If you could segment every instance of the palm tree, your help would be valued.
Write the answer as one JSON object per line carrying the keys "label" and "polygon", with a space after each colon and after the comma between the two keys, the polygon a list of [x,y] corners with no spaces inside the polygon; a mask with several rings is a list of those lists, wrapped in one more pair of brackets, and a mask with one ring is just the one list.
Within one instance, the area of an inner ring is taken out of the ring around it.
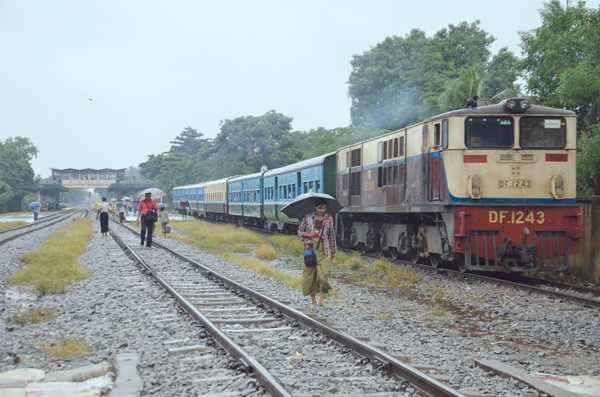
{"label": "palm tree", "polygon": [[497,103],[504,99],[520,95],[519,89],[509,88],[496,93],[490,92],[486,85],[487,77],[480,66],[473,66],[468,69],[468,73],[463,73],[460,77],[450,80],[446,84],[445,89],[440,96],[437,104],[433,110],[437,114],[464,108],[467,99],[475,96],[488,99],[479,99],[479,105],[485,105]]}

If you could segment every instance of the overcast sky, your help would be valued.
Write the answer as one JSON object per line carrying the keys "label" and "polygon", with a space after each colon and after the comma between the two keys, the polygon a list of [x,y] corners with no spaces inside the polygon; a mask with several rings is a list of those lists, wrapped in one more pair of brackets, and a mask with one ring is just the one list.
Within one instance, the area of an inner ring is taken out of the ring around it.
{"label": "overcast sky", "polygon": [[[261,115],[272,109],[292,117],[294,130],[307,130],[321,126],[331,128],[350,125],[347,83],[352,55],[362,53],[391,35],[403,36],[415,27],[431,35],[450,24],[480,19],[482,28],[496,37],[492,53],[505,46],[520,56],[518,30],[531,30],[541,23],[538,11],[543,1],[531,0],[425,1],[385,0],[219,1],[39,1],[0,0],[0,140],[19,135],[30,138],[41,151],[33,163],[35,172],[45,177],[51,174],[49,168],[124,168],[144,162],[149,154],[158,154],[169,149],[170,141],[189,125],[211,139],[218,133],[220,120],[249,115]],[[587,7],[598,7],[600,0],[590,0]]]}

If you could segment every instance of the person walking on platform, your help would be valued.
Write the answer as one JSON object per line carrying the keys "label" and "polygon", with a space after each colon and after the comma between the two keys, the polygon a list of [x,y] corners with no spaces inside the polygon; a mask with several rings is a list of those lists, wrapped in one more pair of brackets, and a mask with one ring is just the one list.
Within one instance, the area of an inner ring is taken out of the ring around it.
{"label": "person walking on platform", "polygon": [[109,230],[108,224],[109,218],[110,206],[107,202],[107,201],[106,197],[102,197],[102,209],[98,211],[96,220],[100,219],[100,222],[102,237],[107,237],[107,234]]}
{"label": "person walking on platform", "polygon": [[[136,224],[139,225],[140,216],[142,220],[141,235],[141,246],[143,246],[146,239],[146,247],[151,249],[152,243],[152,237],[154,226],[155,220],[147,218],[147,213],[150,211],[157,211],[157,206],[155,201],[151,198],[152,194],[147,192],[145,195],[145,199],[139,203],[138,208]],[[147,233],[147,239],[145,238]]]}
{"label": "person walking on platform", "polygon": [[120,221],[121,225],[124,221],[125,215],[125,206],[123,203],[119,203],[118,207],[119,213]]}

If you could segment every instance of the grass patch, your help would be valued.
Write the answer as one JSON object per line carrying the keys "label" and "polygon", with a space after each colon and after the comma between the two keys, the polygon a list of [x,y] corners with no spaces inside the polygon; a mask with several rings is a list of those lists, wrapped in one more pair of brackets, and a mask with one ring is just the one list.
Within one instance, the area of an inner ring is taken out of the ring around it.
{"label": "grass patch", "polygon": [[277,248],[287,255],[297,257],[302,257],[304,250],[304,248],[299,237],[291,235],[289,236],[271,236],[268,241],[269,243]]}
{"label": "grass patch", "polygon": [[63,338],[55,343],[48,344],[44,342],[40,343],[39,347],[44,351],[50,355],[59,358],[66,359],[78,356],[89,356],[91,353],[91,347],[86,343],[84,338],[79,339],[71,338]]}
{"label": "grass patch", "polygon": [[377,276],[379,279],[391,282],[405,282],[411,284],[419,282],[419,277],[411,266],[398,266],[390,262],[385,258],[381,258],[367,266],[363,266],[364,273],[370,276]]}
{"label": "grass patch", "polygon": [[376,312],[374,319],[385,322],[389,321],[389,317],[387,313],[383,312]]}
{"label": "grass patch", "polygon": [[346,253],[340,251],[335,254],[334,262],[333,260],[333,266],[343,269],[357,270],[361,269],[364,265],[362,258],[358,255],[349,257]]}
{"label": "grass patch", "polygon": [[231,248],[234,247],[234,252],[250,251],[242,246],[252,244],[260,244],[265,241],[253,232],[244,228],[231,225],[215,224],[200,220],[196,220],[192,222],[186,221],[174,221],[170,222],[171,226],[179,232],[183,234],[200,248],[210,253],[217,255],[232,251]]}
{"label": "grass patch", "polygon": [[432,291],[433,293],[433,297],[435,297],[437,299],[442,299],[446,296],[456,295],[456,293],[452,291],[445,289],[441,288],[433,287]]}
{"label": "grass patch", "polygon": [[226,253],[221,256],[226,260],[230,262],[239,264],[249,269],[254,272],[263,274],[274,278],[292,288],[297,289],[302,289],[302,277],[294,277],[272,269],[268,266],[260,265],[257,260],[247,257],[241,257],[237,255],[229,253]]}
{"label": "grass patch", "polygon": [[445,311],[441,309],[433,309],[431,312],[433,315],[441,317],[448,316],[449,314]]}
{"label": "grass patch", "polygon": [[35,310],[28,310],[17,315],[10,317],[6,319],[7,322],[11,322],[17,324],[22,324],[44,322],[53,320],[56,309],[52,308],[39,308]]}
{"label": "grass patch", "polygon": [[2,231],[14,228],[21,226],[28,224],[27,223],[23,221],[13,221],[11,222],[0,222],[0,231]]}
{"label": "grass patch", "polygon": [[277,258],[277,255],[274,249],[270,246],[266,244],[262,244],[255,253],[255,257],[259,259],[266,260],[273,260]]}
{"label": "grass patch", "polygon": [[83,218],[77,218],[74,222],[59,230],[43,242],[41,246],[23,255],[19,259],[27,265],[16,271],[14,275],[6,278],[7,281],[16,284],[34,286],[37,291],[43,294],[50,294],[65,293],[68,285],[74,281],[91,277],[92,273],[86,270],[78,264],[78,257],[87,251],[87,245],[93,236],[93,231],[91,226],[92,220]]}

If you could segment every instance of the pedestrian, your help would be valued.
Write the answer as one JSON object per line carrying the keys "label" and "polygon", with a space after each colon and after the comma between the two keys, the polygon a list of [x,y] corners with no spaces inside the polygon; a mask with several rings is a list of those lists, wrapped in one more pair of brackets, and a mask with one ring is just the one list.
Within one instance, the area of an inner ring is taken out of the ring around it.
{"label": "pedestrian", "polygon": [[39,208],[41,207],[35,207],[34,212],[34,221],[37,221],[38,220],[39,212]]}
{"label": "pedestrian", "polygon": [[[145,245],[144,244],[144,240],[146,240],[146,247],[149,249],[152,245],[152,236],[155,222],[151,219],[147,219],[147,211],[157,211],[156,203],[151,197],[151,193],[145,193],[145,199],[139,203],[138,208],[136,224],[139,225],[140,216],[142,220],[141,235],[141,246]],[[145,238],[147,233],[147,239]]]}
{"label": "pedestrian", "polygon": [[119,213],[120,221],[121,225],[124,221],[125,213],[125,206],[123,203],[119,203],[118,207]]}
{"label": "pedestrian", "polygon": [[168,213],[163,206],[160,210],[159,215],[159,219],[161,222],[161,230],[163,234],[163,237],[166,238],[166,227],[170,221],[170,219]]}
{"label": "pedestrian", "polygon": [[100,219],[100,222],[102,237],[107,237],[107,234],[109,230],[108,224],[109,218],[109,213],[111,208],[107,201],[106,197],[102,197],[102,209],[98,211],[96,220]]}
{"label": "pedestrian", "polygon": [[328,281],[329,271],[329,267],[325,259],[329,255],[329,261],[333,261],[337,250],[336,238],[333,219],[330,215],[326,213],[327,201],[322,198],[317,198],[314,203],[315,211],[306,215],[303,220],[298,230],[299,235],[305,251],[312,249],[313,243],[317,245],[320,238],[321,243],[317,253],[317,265],[314,267],[303,266],[302,282],[303,296],[311,295],[312,303],[311,309],[317,309],[316,293],[320,293],[319,306],[329,309],[329,305],[326,304],[324,298],[331,288]]}
{"label": "pedestrian", "polygon": [[126,215],[130,214],[129,213],[130,208],[130,204],[127,200],[125,203],[125,207]]}

